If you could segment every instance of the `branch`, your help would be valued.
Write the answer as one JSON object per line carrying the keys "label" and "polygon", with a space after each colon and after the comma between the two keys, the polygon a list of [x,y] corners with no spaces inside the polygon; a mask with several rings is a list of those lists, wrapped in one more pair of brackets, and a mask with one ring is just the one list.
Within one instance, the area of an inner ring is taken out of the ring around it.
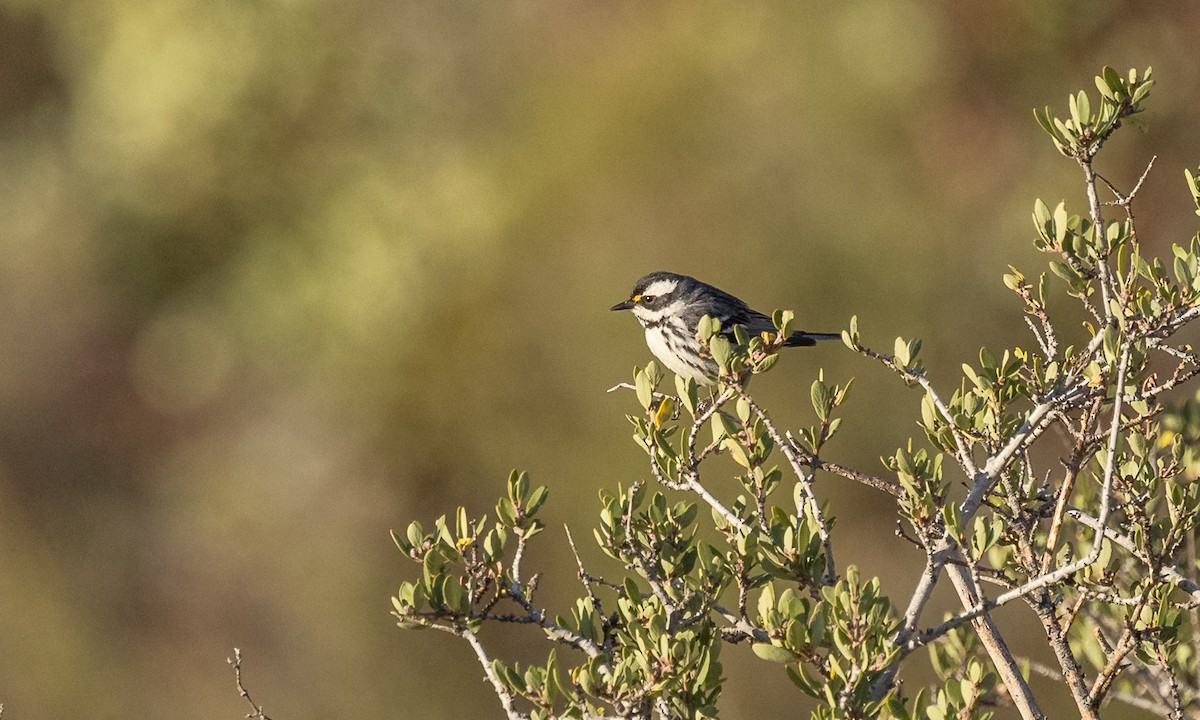
{"label": "branch", "polygon": [[1096,177],[1104,183],[1114,195],[1115,200],[1104,204],[1109,205],[1117,205],[1123,207],[1128,211],[1129,207],[1139,191],[1157,159],[1157,155],[1153,155],[1145,169],[1133,188],[1128,195],[1124,195],[1111,183],[1105,178],[1097,173]]}
{"label": "branch", "polygon": [[492,685],[509,720],[529,720],[529,716],[518,711],[514,705],[514,698],[498,677],[493,669],[491,660],[482,644],[474,633],[466,627],[457,628],[446,626],[438,626],[433,626],[464,638],[471,646],[484,670],[486,677]]}
{"label": "branch", "polygon": [[687,470],[681,475],[681,482],[675,482],[664,476],[654,457],[651,457],[651,471],[656,481],[667,487],[678,490],[687,490],[696,494],[725,519],[729,524],[742,531],[747,530],[748,526],[735,514],[716,498],[699,482],[698,475],[694,470]]}
{"label": "branch", "polygon": [[[893,642],[901,649],[901,656],[888,666],[871,687],[871,699],[880,700],[892,685],[899,670],[900,660],[911,651],[910,642],[917,629],[920,617],[935,588],[943,561],[937,559],[933,553],[928,553],[925,567],[903,617],[903,622]],[[902,534],[902,528],[898,527],[898,534]]]}
{"label": "branch", "polygon": [[929,395],[950,429],[955,442],[960,465],[969,477],[976,477],[979,471],[967,447],[961,432],[958,427],[956,422],[948,407],[923,373],[913,373],[914,379]]}
{"label": "branch", "polygon": [[[1022,717],[1026,720],[1045,720],[1045,716],[1038,705],[1032,691],[1024,677],[1020,666],[1004,641],[995,622],[989,615],[974,619],[972,624],[979,638]],[[949,565],[947,572],[964,606],[980,601],[980,592],[968,569],[959,565]]]}
{"label": "branch", "polygon": [[[1126,627],[1118,644],[1112,651],[1105,666],[1097,676],[1087,697],[1089,707],[1096,708],[1111,689],[1112,684],[1121,670],[1125,658],[1137,647],[1139,640],[1136,633]],[[1141,598],[1141,604],[1144,605],[1146,598]],[[1140,611],[1140,607],[1132,614],[1136,615]]]}
{"label": "branch", "polygon": [[821,585],[833,585],[837,579],[837,569],[834,559],[828,522],[825,518],[812,486],[812,472],[806,469],[793,444],[779,432],[765,412],[745,391],[741,384],[737,383],[733,387],[741,399],[748,404],[754,414],[763,424],[776,446],[780,447],[798,479],[808,512],[815,521],[825,557],[825,574]]}
{"label": "branch", "polygon": [[[1113,700],[1150,712],[1161,717],[1168,717],[1172,709],[1165,704],[1141,696],[1118,692],[1111,692],[1107,695]],[[1064,678],[1060,672],[1049,666],[1034,660],[1024,659],[1023,662],[1028,665],[1031,671],[1049,679],[1061,682]]]}
{"label": "branch", "polygon": [[[253,710],[253,712],[246,714],[245,717],[257,720],[272,720],[265,713],[264,709],[252,699],[249,692],[243,684],[241,676],[241,656],[240,649],[234,647],[234,658],[227,658],[227,662],[234,669],[237,689],[240,695],[249,703]],[[0,715],[3,710],[3,705],[0,705]]]}
{"label": "branch", "polygon": [[764,642],[769,643],[771,639],[770,635],[764,630],[750,623],[744,618],[737,615],[720,605],[715,604],[712,609],[731,624],[732,628],[743,634],[744,636],[759,642]]}
{"label": "branch", "polygon": [[1062,521],[1082,465],[1088,435],[1102,405],[1102,398],[1097,397],[1084,417],[1062,484],[1059,490],[1058,497],[1044,549],[1042,564],[1040,570],[1043,574],[1049,572],[1055,553]]}
{"label": "branch", "polygon": [[[1103,527],[1104,537],[1128,551],[1153,570],[1156,565],[1151,563],[1149,558],[1140,552],[1132,538],[1102,524],[1099,520],[1089,515],[1082,510],[1074,507],[1069,507],[1066,513],[1074,519],[1095,531]],[[1163,564],[1157,565],[1155,579],[1161,580],[1168,579],[1175,583],[1178,588],[1188,594],[1196,601],[1200,602],[1200,583],[1195,582],[1174,566]]]}
{"label": "branch", "polygon": [[[545,612],[534,607],[522,590],[518,582],[514,582],[508,589],[509,597],[521,607],[527,614],[529,621],[540,626],[550,638],[579,649],[590,657],[595,657],[603,654],[602,649],[594,642],[558,624],[547,619]],[[445,627],[431,622],[428,626],[445,629]],[[495,619],[505,620],[504,618],[496,617]]]}
{"label": "branch", "polygon": [[1115,322],[1110,301],[1113,293],[1111,271],[1108,265],[1109,250],[1100,203],[1097,192],[1096,183],[1097,176],[1092,165],[1091,155],[1077,158],[1085,174],[1085,183],[1089,204],[1090,215],[1099,248],[1097,262],[1102,298],[1102,309],[1106,324]]}
{"label": "branch", "polygon": [[734,394],[731,389],[726,389],[699,415],[694,418],[687,442],[687,456],[680,466],[680,482],[675,482],[664,476],[656,460],[654,447],[650,448],[650,462],[652,474],[659,483],[667,487],[678,490],[687,490],[696,494],[731,525],[741,531],[747,530],[748,526],[705,488],[700,482],[696,467],[708,452],[707,448],[698,455],[695,451],[696,438],[700,429]]}
{"label": "branch", "polygon": [[[984,601],[947,620],[932,630],[922,633],[919,643],[924,644],[967,621],[979,617],[992,610],[1040,589],[1046,588],[1096,562],[1101,552],[1103,533],[1097,528],[1088,554],[1073,562],[1037,577],[1011,590],[1001,594],[994,599]],[[1111,504],[1112,486],[1123,407],[1123,389],[1129,362],[1129,345],[1124,344],[1118,371],[1112,423],[1110,429],[1108,452],[1102,484],[1100,513],[1098,521],[1099,529],[1106,526]]]}
{"label": "branch", "polygon": [[1034,602],[1029,602],[1042,625],[1049,645],[1062,671],[1061,679],[1076,703],[1081,719],[1095,720],[1096,715],[1095,711],[1088,701],[1089,691],[1083,671],[1071,648],[1067,635],[1076,615],[1081,607],[1083,600],[1081,595],[1067,614],[1066,618],[1060,621],[1057,611],[1057,603],[1046,590],[1038,591]]}
{"label": "branch", "polygon": [[[831,473],[860,483],[867,486],[884,492],[895,498],[903,496],[903,491],[896,483],[890,482],[882,478],[834,463],[826,461],[815,456],[806,460],[817,469],[824,470]],[[786,439],[796,448],[800,449],[799,445],[790,432],[785,432]]]}
{"label": "branch", "polygon": [[511,566],[514,587],[518,589],[518,594],[522,594],[521,585],[521,565],[527,541],[527,536],[523,529],[518,527],[513,529],[517,530],[518,540],[517,546]]}

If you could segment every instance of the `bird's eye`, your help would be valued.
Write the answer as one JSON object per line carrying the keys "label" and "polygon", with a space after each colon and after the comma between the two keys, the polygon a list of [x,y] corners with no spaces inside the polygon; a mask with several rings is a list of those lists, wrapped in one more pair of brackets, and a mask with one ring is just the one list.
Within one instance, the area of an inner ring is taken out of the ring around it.
{"label": "bird's eye", "polygon": [[655,296],[649,295],[640,295],[640,301],[646,304],[650,303],[655,300]]}

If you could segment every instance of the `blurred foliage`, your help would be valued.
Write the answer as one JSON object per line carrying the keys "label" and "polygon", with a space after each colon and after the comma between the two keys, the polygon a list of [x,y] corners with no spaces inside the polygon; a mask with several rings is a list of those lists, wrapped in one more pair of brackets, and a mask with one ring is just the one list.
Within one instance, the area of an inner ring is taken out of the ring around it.
{"label": "blurred foliage", "polygon": [[[657,267],[691,273],[738,292],[755,306],[795,307],[804,327],[836,330],[856,313],[885,336],[921,334],[929,368],[956,368],[979,345],[1024,331],[979,321],[1012,304],[995,271],[1026,250],[1028,198],[1062,186],[1071,169],[1046,156],[1026,111],[1101,65],[1153,67],[1165,91],[1148,117],[1153,142],[1130,132],[1106,151],[1106,174],[1129,178],[1153,152],[1165,167],[1195,166],[1192,118],[1200,81],[1191,34],[1200,13],[1194,6],[1020,2],[996,7],[909,1],[734,6],[713,2],[265,2],[0,0],[0,477],[0,698],[14,717],[232,716],[244,712],[223,659],[240,644],[254,694],[275,717],[385,715],[404,705],[431,717],[490,714],[495,702],[486,686],[452,677],[478,678],[473,658],[418,634],[387,633],[386,598],[397,562],[379,540],[400,519],[452,503],[482,503],[478,482],[518,463],[585,499],[608,477],[639,477],[640,459],[611,453],[628,429],[611,421],[619,402],[602,392],[646,356],[639,331],[605,312],[636,277]],[[844,459],[864,464],[895,447],[911,428],[890,427],[877,409],[914,401],[885,381],[860,383],[844,414],[879,440]],[[816,369],[860,362],[837,348],[814,350],[760,381],[784,424],[793,427]],[[1152,173],[1141,193],[1144,244],[1161,250],[1185,232],[1155,208],[1178,205],[1176,176]],[[726,717],[779,716],[775,680],[744,670],[732,652],[721,663],[744,682],[724,695]],[[831,499],[844,534],[873,521],[871,495],[850,488]],[[889,543],[847,558],[887,581],[908,574]],[[561,497],[552,524],[589,516],[587,505]],[[546,559],[570,572],[570,557]]]}

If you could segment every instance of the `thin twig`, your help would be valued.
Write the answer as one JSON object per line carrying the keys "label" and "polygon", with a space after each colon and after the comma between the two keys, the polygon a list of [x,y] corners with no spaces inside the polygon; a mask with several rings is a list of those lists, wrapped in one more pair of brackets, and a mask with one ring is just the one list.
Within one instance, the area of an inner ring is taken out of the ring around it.
{"label": "thin twig", "polygon": [[[1036,590],[1048,587],[1096,562],[1100,556],[1104,533],[1097,528],[1088,553],[1080,559],[1035,578],[990,600],[984,601],[947,620],[932,630],[921,634],[919,643],[924,644],[967,621],[981,616],[996,608],[1023,597]],[[1113,421],[1110,429],[1108,455],[1104,471],[1100,502],[1099,527],[1105,528],[1110,511],[1112,487],[1123,407],[1122,394],[1118,392],[1114,401]],[[1129,345],[1125,344],[1119,364],[1116,387],[1123,388],[1129,361]]]}
{"label": "thin twig", "polygon": [[521,579],[521,566],[527,542],[527,536],[521,527],[517,527],[516,531],[518,535],[518,542],[511,568],[513,580],[513,585],[518,594],[523,594]]}
{"label": "thin twig", "polygon": [[465,639],[471,646],[484,670],[486,678],[492,685],[509,720],[528,720],[529,716],[518,711],[514,704],[514,698],[494,671],[491,660],[482,644],[474,633],[466,627],[456,628],[451,628],[444,626],[433,626],[439,629],[443,629]]}
{"label": "thin twig", "polygon": [[932,400],[936,408],[947,424],[955,442],[959,463],[969,477],[974,477],[978,475],[979,471],[967,447],[966,441],[953,415],[944,401],[923,373],[914,373],[913,374],[916,381],[926,392]]}
{"label": "thin twig", "polygon": [[[886,480],[882,478],[815,457],[812,457],[808,462],[820,470],[824,470],[833,474],[855,481],[872,488],[885,492],[893,497],[898,498],[903,495],[903,491],[898,484]],[[787,431],[786,438],[793,447],[799,449],[799,445],[791,433]]]}
{"label": "thin twig", "polygon": [[1157,159],[1157,155],[1153,155],[1149,162],[1133,188],[1128,195],[1124,195],[1110,182],[1097,172],[1096,177],[1102,181],[1109,189],[1113,194],[1116,200],[1103,204],[1110,205],[1116,205],[1128,208],[1136,196],[1152,168]]}
{"label": "thin twig", "polygon": [[[239,648],[235,647],[233,658],[227,658],[227,663],[232,666],[235,673],[236,686],[239,693],[252,707],[253,712],[246,714],[245,717],[257,720],[272,720],[265,713],[264,709],[252,699],[249,692],[244,685],[241,676],[241,666],[242,656]],[[0,715],[4,706],[0,705]]]}
{"label": "thin twig", "polygon": [[[1108,662],[1097,676],[1087,697],[1089,706],[1096,709],[1107,694],[1120,671],[1125,658],[1137,647],[1139,640],[1136,633],[1126,626],[1119,641],[1109,654]],[[1146,599],[1143,595],[1139,607],[1130,613],[1135,617],[1144,605]]]}
{"label": "thin twig", "polygon": [[[538,625],[554,640],[571,646],[582,651],[590,657],[595,657],[602,654],[602,649],[594,642],[548,619],[544,610],[534,607],[531,601],[525,594],[519,584],[514,583],[508,590],[509,597],[525,611],[528,621]],[[430,627],[443,627],[431,622]],[[510,622],[526,622],[523,620],[510,620]]]}
{"label": "thin twig", "polygon": [[1079,508],[1069,507],[1066,513],[1074,519],[1095,531],[1103,528],[1104,537],[1131,553],[1149,567],[1155,568],[1154,580],[1170,579],[1179,589],[1188,594],[1195,600],[1200,601],[1200,584],[1190,578],[1174,566],[1165,564],[1151,565],[1150,559],[1141,553],[1133,539],[1110,527],[1106,527],[1096,518],[1089,515]]}
{"label": "thin twig", "polygon": [[1093,403],[1081,424],[1081,428],[1061,486],[1046,543],[1041,568],[1042,575],[1048,572],[1054,557],[1062,521],[1083,461],[1086,439],[1101,407],[1102,399],[1098,397]]}
{"label": "thin twig", "polygon": [[759,642],[770,642],[770,635],[763,629],[755,626],[747,621],[745,618],[741,617],[720,605],[713,605],[713,610],[727,621],[729,622],[733,629],[739,632],[744,636]]}
{"label": "thin twig", "polygon": [[680,466],[680,482],[675,482],[665,476],[659,467],[655,455],[656,449],[652,444],[649,448],[651,472],[657,482],[672,489],[692,491],[702,499],[731,525],[741,531],[747,530],[748,526],[705,488],[699,481],[699,474],[696,468],[699,463],[710,450],[706,448],[698,457],[695,451],[696,438],[700,429],[725,402],[732,398],[734,391],[726,389],[699,415],[694,418],[687,445],[687,456]]}
{"label": "thin twig", "polygon": [[747,403],[753,413],[762,423],[768,434],[777,446],[781,448],[798,480],[805,501],[806,509],[816,525],[825,558],[825,571],[821,585],[833,585],[837,580],[837,570],[833,555],[829,526],[812,487],[812,474],[805,467],[795,448],[777,429],[767,414],[745,391],[740,383],[733,386],[742,401]]}
{"label": "thin twig", "polygon": [[[1111,302],[1113,292],[1111,270],[1108,264],[1109,249],[1105,227],[1105,222],[1098,197],[1096,185],[1096,174],[1092,165],[1091,156],[1077,158],[1085,176],[1085,186],[1089,203],[1090,216],[1099,247],[1099,256],[1096,264],[1099,273],[1102,301],[1102,310],[1106,325],[1115,322]],[[1086,303],[1090,308],[1092,303]]]}
{"label": "thin twig", "polygon": [[[1111,692],[1107,695],[1113,700],[1134,707],[1145,710],[1161,717],[1165,717],[1171,710],[1169,706],[1144,697],[1120,692]],[[1049,679],[1061,682],[1063,678],[1061,672],[1043,663],[1029,659],[1024,659],[1023,662],[1028,665],[1031,671]]]}

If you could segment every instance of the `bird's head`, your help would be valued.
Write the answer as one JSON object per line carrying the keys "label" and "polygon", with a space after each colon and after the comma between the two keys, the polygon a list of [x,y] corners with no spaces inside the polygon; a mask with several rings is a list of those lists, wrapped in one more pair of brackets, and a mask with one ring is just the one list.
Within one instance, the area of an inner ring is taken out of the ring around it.
{"label": "bird's head", "polygon": [[659,271],[647,275],[638,280],[629,298],[613,306],[611,311],[631,310],[642,324],[656,320],[669,313],[669,308],[681,301],[698,282],[690,277],[669,272]]}

